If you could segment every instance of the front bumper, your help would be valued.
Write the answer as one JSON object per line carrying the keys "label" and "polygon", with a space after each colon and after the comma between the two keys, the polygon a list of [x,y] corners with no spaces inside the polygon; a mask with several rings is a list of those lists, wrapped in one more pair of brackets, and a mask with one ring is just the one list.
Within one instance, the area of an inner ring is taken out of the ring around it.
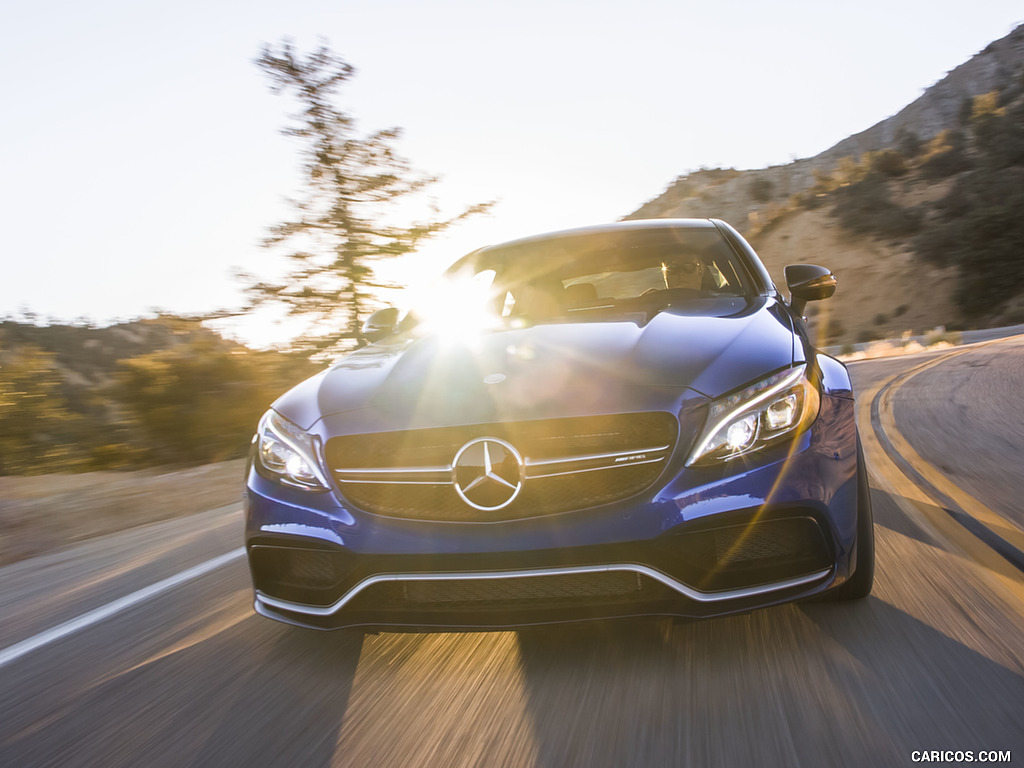
{"label": "front bumper", "polygon": [[[309,627],[334,628],[341,626],[396,626],[474,628],[512,627],[533,624],[657,615],[710,615],[718,606],[733,605],[731,611],[743,610],[741,606],[760,607],[773,599],[777,600],[823,586],[832,572],[830,568],[775,582],[721,591],[700,591],[647,566],[625,563],[517,571],[377,574],[361,581],[330,606],[319,606],[280,600],[257,590],[254,608],[262,615]],[[567,589],[556,595],[550,591],[539,597],[526,580],[557,579],[564,581],[576,577],[608,574],[627,575],[636,586],[632,590],[619,588],[618,595],[628,599],[616,601],[611,590],[585,596],[604,599],[585,605],[557,605],[560,600],[568,600]],[[397,614],[397,604],[368,606],[342,613],[345,608],[378,585],[400,586],[404,610]],[[408,586],[419,584],[440,585],[457,584],[460,590],[447,593],[450,597],[411,597]],[[479,590],[476,599],[457,600],[454,596],[468,584],[496,585],[496,590]],[[521,581],[525,587],[521,592],[508,584]],[[505,600],[497,596],[503,593],[519,595]],[[686,610],[687,603],[700,608]],[[338,624],[338,615],[344,616],[343,623]]]}
{"label": "front bumper", "polygon": [[674,467],[648,494],[621,503],[538,518],[483,524],[401,520],[380,517],[351,508],[333,493],[314,495],[286,489],[250,471],[246,496],[247,546],[256,595],[255,608],[262,616],[322,630],[350,626],[437,628],[498,628],[571,621],[665,615],[701,617],[740,612],[815,595],[841,584],[851,574],[856,532],[856,437],[851,400],[824,397],[817,423],[793,444],[712,469]]}

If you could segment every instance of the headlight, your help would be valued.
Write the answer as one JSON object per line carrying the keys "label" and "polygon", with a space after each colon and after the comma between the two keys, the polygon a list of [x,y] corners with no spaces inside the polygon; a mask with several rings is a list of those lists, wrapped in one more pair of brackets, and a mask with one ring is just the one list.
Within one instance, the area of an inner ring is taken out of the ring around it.
{"label": "headlight", "polygon": [[770,376],[729,396],[718,399],[711,404],[706,423],[686,464],[703,464],[727,460],[759,450],[780,438],[801,431],[811,424],[817,416],[820,400],[817,388],[807,377],[806,365],[802,365]]}
{"label": "headlight", "polygon": [[307,490],[327,490],[328,484],[316,459],[313,437],[271,409],[261,418],[256,437],[256,461],[265,474],[285,484]]}

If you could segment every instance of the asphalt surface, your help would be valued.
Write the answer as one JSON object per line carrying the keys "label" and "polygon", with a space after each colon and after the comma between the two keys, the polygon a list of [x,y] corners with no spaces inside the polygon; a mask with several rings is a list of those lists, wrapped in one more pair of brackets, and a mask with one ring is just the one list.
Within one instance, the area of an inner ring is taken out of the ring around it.
{"label": "asphalt surface", "polygon": [[[965,350],[884,390],[893,378],[940,358],[933,355],[863,362],[852,366],[860,399],[861,430],[871,473],[878,553],[876,586],[872,597],[858,603],[789,605],[735,617],[686,623],[648,622],[462,634],[319,633],[282,626],[253,614],[247,569],[241,556],[179,584],[165,581],[241,545],[241,519],[238,510],[221,510],[121,534],[0,569],[0,766],[656,766],[912,766],[916,751],[1009,752],[1014,764],[1024,760],[1024,576],[902,476],[874,435],[876,429],[898,429],[923,460],[964,486],[991,513],[1018,522],[1022,448],[1020,371],[1024,363],[1024,342],[1013,340]],[[110,615],[99,615],[104,606],[158,583],[166,586]],[[870,404],[884,395],[891,401],[896,424],[872,423]],[[69,630],[35,647],[32,639],[59,626]],[[86,614],[94,617],[82,627],[67,624]]]}
{"label": "asphalt surface", "polygon": [[895,415],[901,431],[925,461],[938,468],[963,490],[984,500],[994,511],[1024,529],[1024,407],[1024,339],[1023,335],[970,349],[963,354],[951,356],[915,375],[911,383],[899,390],[894,399]]}

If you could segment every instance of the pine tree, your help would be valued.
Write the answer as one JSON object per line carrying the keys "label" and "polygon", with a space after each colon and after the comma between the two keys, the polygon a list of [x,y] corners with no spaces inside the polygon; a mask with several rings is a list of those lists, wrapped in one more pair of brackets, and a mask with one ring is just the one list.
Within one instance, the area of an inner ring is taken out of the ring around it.
{"label": "pine tree", "polygon": [[292,95],[302,108],[282,133],[302,140],[303,197],[294,202],[296,217],[273,227],[263,243],[269,248],[288,247],[289,270],[280,282],[257,281],[246,275],[251,305],[284,304],[290,314],[307,319],[313,327],[333,329],[328,335],[314,334],[298,341],[310,355],[326,349],[348,349],[358,344],[363,321],[376,305],[376,289],[397,287],[379,280],[374,272],[374,262],[411,253],[423,242],[467,217],[488,210],[491,203],[473,205],[451,218],[441,218],[433,205],[426,219],[396,224],[396,203],[413,200],[438,180],[415,170],[394,148],[402,132],[396,127],[360,136],[353,117],[333,104],[338,88],[354,75],[354,69],[324,45],[304,58],[287,40],[277,48],[265,44],[255,63],[268,75],[274,93]]}

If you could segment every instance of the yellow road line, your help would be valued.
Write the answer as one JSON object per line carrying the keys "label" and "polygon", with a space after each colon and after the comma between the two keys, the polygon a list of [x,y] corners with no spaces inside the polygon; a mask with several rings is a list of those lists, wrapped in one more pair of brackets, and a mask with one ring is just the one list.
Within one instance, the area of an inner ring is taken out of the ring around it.
{"label": "yellow road line", "polygon": [[928,483],[995,534],[1020,550],[1024,552],[1024,531],[1013,522],[994,512],[979,500],[955,484],[939,469],[918,454],[899,430],[895,420],[893,400],[895,393],[916,376],[952,358],[972,351],[968,349],[945,355],[916,367],[895,380],[882,394],[879,403],[879,420],[881,428],[898,454],[915,468]]}
{"label": "yellow road line", "polygon": [[[892,405],[894,393],[917,375],[952,358],[969,352],[980,347],[1008,340],[998,339],[961,348],[926,361],[858,395],[858,422],[863,426],[862,441],[873,485],[888,493],[907,516],[978,563],[1003,577],[1001,581],[1020,597],[1024,596],[1024,574],[988,544],[954,519],[944,508],[945,502],[935,498],[933,490],[945,496],[993,534],[1024,552],[1024,531],[990,509],[980,501],[956,485],[945,475],[916,452],[896,426]],[[870,411],[877,396],[879,400],[878,429],[893,449],[931,488],[924,487],[907,474],[892,460],[875,434]]]}

